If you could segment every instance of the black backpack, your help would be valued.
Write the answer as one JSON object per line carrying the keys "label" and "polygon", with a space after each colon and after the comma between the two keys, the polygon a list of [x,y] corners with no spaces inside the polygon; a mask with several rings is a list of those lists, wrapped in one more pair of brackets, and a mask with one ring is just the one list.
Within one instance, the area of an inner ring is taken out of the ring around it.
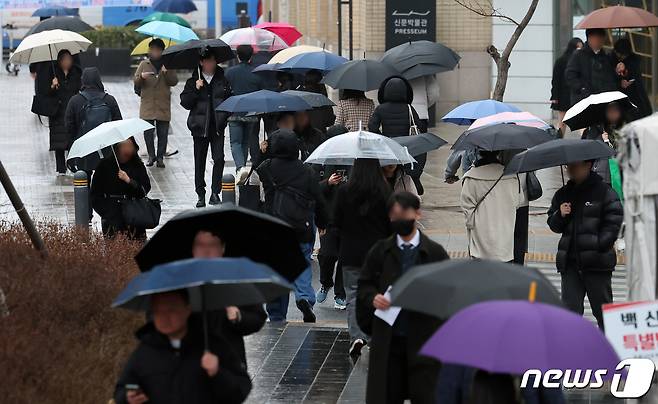
{"label": "black backpack", "polygon": [[305,243],[313,239],[313,229],[312,224],[314,219],[315,207],[315,199],[306,192],[297,189],[286,184],[278,184],[273,181],[275,190],[271,208],[273,215],[285,221],[294,228],[300,241]]}
{"label": "black backpack", "polygon": [[91,97],[81,92],[80,94],[85,98],[86,102],[82,108],[80,131],[79,136],[83,135],[102,124],[103,123],[112,121],[112,113],[110,105],[107,103],[106,98],[107,94],[103,93],[100,97]]}

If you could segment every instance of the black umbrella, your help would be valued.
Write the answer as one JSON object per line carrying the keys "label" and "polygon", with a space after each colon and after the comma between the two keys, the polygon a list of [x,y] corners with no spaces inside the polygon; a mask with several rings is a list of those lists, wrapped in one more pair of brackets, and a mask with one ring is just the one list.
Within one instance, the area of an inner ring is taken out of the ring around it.
{"label": "black umbrella", "polygon": [[323,78],[322,83],[326,84],[336,89],[349,89],[363,91],[368,91],[378,89],[380,85],[385,79],[399,74],[396,69],[389,65],[378,61],[363,59],[365,60],[355,60],[344,63],[331,71]]}
{"label": "black umbrella", "polygon": [[420,312],[440,318],[447,318],[463,308],[476,303],[492,300],[527,300],[533,281],[535,285],[535,301],[562,306],[559,293],[542,273],[534,268],[487,260],[448,260],[440,262],[413,267],[397,280],[391,287],[391,304],[406,309]]}
{"label": "black umbrella", "polygon": [[319,108],[329,106],[335,106],[336,104],[331,101],[328,97],[322,94],[307,91],[291,90],[287,90],[282,92],[282,94],[297,96],[301,98],[308,103],[311,107],[315,108]]}
{"label": "black umbrella", "polygon": [[193,239],[199,230],[216,230],[225,243],[227,257],[246,257],[269,266],[290,281],[294,281],[307,267],[307,263],[302,253],[294,230],[284,222],[271,216],[235,206],[231,205],[217,207],[184,211],[165,223],[144,246],[135,259],[141,271],[147,271],[156,265],[191,257]]}
{"label": "black umbrella", "polygon": [[425,40],[417,41],[407,42],[390,49],[382,56],[381,61],[389,64],[397,69],[405,78],[410,79],[446,71],[453,70],[459,62],[460,56],[451,49],[439,43]]}
{"label": "black umbrella", "polygon": [[431,64],[421,63],[399,73],[408,80],[412,80],[420,77],[432,75],[434,74],[452,70],[452,69],[437,65]]}
{"label": "black umbrella", "polygon": [[192,40],[179,44],[171,46],[165,50],[162,55],[163,64],[168,68],[173,69],[193,69],[197,67],[202,53],[206,51],[211,51],[215,56],[216,61],[219,63],[235,58],[235,54],[230,47],[226,43],[219,39],[207,39],[203,40]]}
{"label": "black umbrella", "polygon": [[554,139],[548,132],[537,128],[513,124],[495,124],[482,127],[469,131],[464,132],[457,140],[451,149],[458,150],[469,150],[475,148],[488,151],[494,151],[526,149]]}
{"label": "black umbrella", "polygon": [[575,162],[599,159],[612,157],[615,153],[613,149],[601,141],[593,140],[569,139],[557,139],[533,147],[514,156],[507,165],[505,169],[505,174],[511,174],[534,171],[540,169],[564,165]]}
{"label": "black umbrella", "polygon": [[403,146],[407,147],[409,154],[413,156],[417,156],[439,148],[448,143],[447,141],[431,133],[424,133],[417,135],[394,137],[393,139]]}
{"label": "black umbrella", "polygon": [[26,34],[26,36],[44,31],[59,29],[79,33],[87,31],[93,31],[94,28],[77,17],[71,16],[60,16],[56,17],[51,17],[40,22],[31,27]]}

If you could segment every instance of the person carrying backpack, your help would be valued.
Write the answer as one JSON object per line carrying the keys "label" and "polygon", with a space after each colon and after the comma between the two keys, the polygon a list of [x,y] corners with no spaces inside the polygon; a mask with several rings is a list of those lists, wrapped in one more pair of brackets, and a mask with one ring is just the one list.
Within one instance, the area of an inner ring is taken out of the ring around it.
{"label": "person carrying backpack", "polygon": [[[316,322],[313,308],[316,298],[312,283],[311,255],[313,250],[316,225],[321,235],[325,232],[327,221],[324,200],[321,193],[316,172],[299,160],[300,147],[297,135],[292,130],[280,129],[271,134],[268,146],[268,158],[256,169],[263,184],[265,195],[265,211],[270,214],[287,222],[296,230],[301,249],[308,262],[308,268],[294,281],[296,305],[303,315],[304,322]],[[286,296],[267,304],[266,308],[271,321],[285,321],[290,297]]]}

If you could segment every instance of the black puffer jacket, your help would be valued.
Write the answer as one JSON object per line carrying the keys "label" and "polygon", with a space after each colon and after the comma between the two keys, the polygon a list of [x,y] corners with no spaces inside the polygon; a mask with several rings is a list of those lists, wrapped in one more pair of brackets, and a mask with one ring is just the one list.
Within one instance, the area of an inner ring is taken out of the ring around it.
{"label": "black puffer jacket", "polygon": [[[187,125],[193,137],[206,137],[210,135],[223,134],[226,126],[229,114],[225,112],[215,110],[224,100],[232,95],[232,91],[229,82],[225,78],[223,69],[218,65],[210,83],[206,83],[204,78],[204,85],[198,91],[195,84],[199,77],[198,68],[193,72],[192,77],[187,80],[183,91],[180,96],[181,106],[190,111],[187,121]],[[213,123],[215,127],[213,131],[211,127]]]}
{"label": "black puffer jacket", "polygon": [[[548,224],[552,231],[562,234],[558,247],[556,262],[558,271],[561,272],[575,264],[580,271],[613,271],[616,264],[616,255],[614,247],[623,219],[623,209],[620,201],[616,193],[611,187],[604,183],[599,175],[591,173],[588,179],[578,186],[571,180],[554,194],[548,214]],[[566,202],[571,202],[571,214],[563,218],[560,212],[560,205]]]}
{"label": "black puffer jacket", "polygon": [[378,92],[378,100],[380,104],[375,109],[368,123],[368,129],[370,132],[379,133],[389,137],[407,136],[409,132],[411,120],[409,116],[409,107],[411,107],[413,118],[420,132],[422,133],[427,131],[426,122],[420,120],[418,114],[411,104],[413,100],[413,91],[407,80],[399,76],[393,76],[383,81]]}
{"label": "black puffer jacket", "polygon": [[609,91],[619,90],[620,85],[620,81],[616,75],[611,57],[604,52],[603,48],[597,55],[586,42],[583,48],[578,51],[574,52],[568,62],[565,72],[565,79],[571,90],[571,94],[570,101],[572,105],[592,94]]}

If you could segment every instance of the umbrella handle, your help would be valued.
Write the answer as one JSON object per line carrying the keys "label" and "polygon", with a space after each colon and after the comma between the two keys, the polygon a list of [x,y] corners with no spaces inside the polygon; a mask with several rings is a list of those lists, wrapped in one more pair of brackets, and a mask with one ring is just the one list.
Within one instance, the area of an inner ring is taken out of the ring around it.
{"label": "umbrella handle", "polygon": [[561,177],[563,186],[565,185],[565,181],[564,176],[563,167],[564,166],[560,165]]}
{"label": "umbrella handle", "polygon": [[115,150],[113,146],[111,146],[112,151],[115,158],[116,163],[119,170],[121,169]]}
{"label": "umbrella handle", "polygon": [[209,350],[208,333],[208,322],[207,317],[206,300],[205,285],[201,285],[201,299],[203,323],[204,343],[204,350],[207,351]]}
{"label": "umbrella handle", "polygon": [[53,57],[52,53],[51,44],[48,44],[50,57],[51,65],[54,77],[55,75],[56,77],[55,63],[54,65]]}

